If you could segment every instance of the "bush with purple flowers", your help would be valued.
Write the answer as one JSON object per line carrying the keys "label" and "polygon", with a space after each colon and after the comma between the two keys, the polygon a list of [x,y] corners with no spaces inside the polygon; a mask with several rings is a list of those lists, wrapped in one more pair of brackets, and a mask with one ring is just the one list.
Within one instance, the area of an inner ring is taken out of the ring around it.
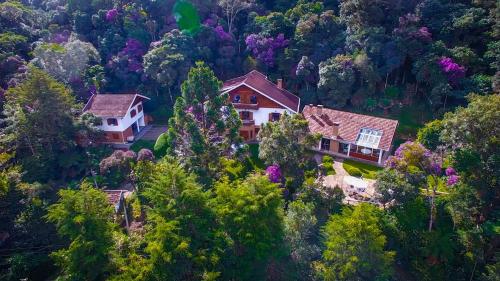
{"label": "bush with purple flowers", "polygon": [[222,26],[218,25],[218,26],[214,28],[214,30],[219,40],[224,41],[230,41],[232,40],[232,36],[229,33],[225,32]]}
{"label": "bush with purple flowers", "polygon": [[271,182],[276,183],[280,183],[282,180],[282,175],[281,170],[278,165],[271,165],[266,168],[266,174]]}
{"label": "bush with purple flowers", "polygon": [[112,9],[107,11],[106,14],[106,21],[110,22],[114,21],[117,17],[118,16],[118,12],[116,8],[114,8]]}
{"label": "bush with purple flowers", "polygon": [[459,176],[455,175],[451,175],[449,176],[448,176],[446,184],[449,186],[452,186],[458,183],[459,179]]}
{"label": "bush with purple flowers", "polygon": [[251,51],[254,57],[255,57],[260,61],[270,67],[274,66],[275,62],[275,55],[277,50],[282,49],[288,46],[289,40],[284,38],[284,34],[280,34],[275,38],[269,37],[265,37],[258,34],[251,34],[245,38],[245,42],[247,46],[247,49]]}
{"label": "bush with purple flowers", "polygon": [[443,57],[439,59],[438,63],[440,67],[442,72],[446,75],[451,84],[456,84],[458,83],[460,79],[464,78],[465,76],[466,68],[456,63],[450,58],[446,57]]}

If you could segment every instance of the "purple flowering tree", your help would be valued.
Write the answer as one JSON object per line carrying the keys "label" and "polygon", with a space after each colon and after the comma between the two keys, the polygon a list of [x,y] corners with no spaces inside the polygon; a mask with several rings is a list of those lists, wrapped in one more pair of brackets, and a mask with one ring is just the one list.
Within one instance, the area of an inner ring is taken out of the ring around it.
{"label": "purple flowering tree", "polygon": [[234,38],[229,33],[225,32],[222,26],[218,25],[218,26],[214,28],[214,30],[216,34],[218,39],[222,41],[230,41]]}
{"label": "purple flowering tree", "polygon": [[276,38],[269,37],[265,37],[258,34],[251,34],[245,38],[245,42],[249,51],[251,51],[253,56],[260,61],[269,67],[273,67],[275,63],[275,55],[277,51],[284,48],[288,46],[289,40],[285,39],[283,34],[279,34]]}
{"label": "purple flowering tree", "polygon": [[282,179],[282,175],[280,167],[277,165],[271,165],[266,168],[266,174],[271,182],[276,183],[281,183]]}
{"label": "purple flowering tree", "polygon": [[112,9],[107,11],[106,14],[106,21],[111,22],[115,21],[118,15],[118,10],[115,8]]}
{"label": "purple flowering tree", "polygon": [[138,79],[142,75],[143,71],[143,67],[142,63],[146,50],[145,46],[139,41],[135,39],[129,38],[126,42],[125,47],[108,61],[107,68],[111,69],[114,74],[118,78],[124,83],[132,83]]}
{"label": "purple flowering tree", "polygon": [[[435,199],[438,188],[442,187],[455,185],[459,179],[452,167],[447,167],[443,174],[442,162],[443,156],[439,153],[434,153],[429,150],[419,143],[408,141],[400,145],[393,155],[386,162],[386,168],[396,170],[404,174],[409,178],[411,183],[426,189],[427,196],[429,200],[430,214],[428,230],[431,231],[434,223],[436,214]],[[416,178],[419,180],[414,180]]]}
{"label": "purple flowering tree", "polygon": [[456,63],[450,58],[446,57],[443,57],[438,60],[438,64],[440,67],[441,71],[445,74],[449,81],[452,85],[456,85],[465,75],[466,70],[465,67],[460,65]]}

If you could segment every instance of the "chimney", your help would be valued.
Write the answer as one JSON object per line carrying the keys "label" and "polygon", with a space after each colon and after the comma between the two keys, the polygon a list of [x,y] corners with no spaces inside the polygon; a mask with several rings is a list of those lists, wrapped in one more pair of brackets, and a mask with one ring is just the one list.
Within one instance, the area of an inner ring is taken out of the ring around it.
{"label": "chimney", "polygon": [[340,123],[338,122],[333,122],[332,127],[332,136],[337,137],[339,133],[339,129]]}
{"label": "chimney", "polygon": [[316,108],[316,114],[319,116],[321,116],[323,112],[323,105],[318,105]]}
{"label": "chimney", "polygon": [[277,86],[279,89],[283,89],[283,79],[277,79]]}

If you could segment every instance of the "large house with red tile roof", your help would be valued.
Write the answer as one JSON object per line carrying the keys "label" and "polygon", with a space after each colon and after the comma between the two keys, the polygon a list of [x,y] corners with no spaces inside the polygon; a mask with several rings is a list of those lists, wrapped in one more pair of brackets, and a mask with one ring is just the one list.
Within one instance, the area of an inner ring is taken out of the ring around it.
{"label": "large house with red tile roof", "polygon": [[239,114],[243,124],[240,130],[240,135],[247,141],[255,140],[261,126],[267,122],[279,120],[280,116],[285,113],[294,114],[299,112],[300,102],[300,98],[284,89],[282,80],[278,79],[276,84],[272,82],[263,74],[255,70],[244,75],[224,82],[221,92],[229,95],[230,100]]}
{"label": "large house with red tile roof", "polygon": [[102,119],[101,123],[98,127],[105,133],[103,142],[108,143],[125,143],[129,141],[133,141],[135,136],[148,124],[143,109],[143,102],[150,98],[135,93],[126,93],[124,94],[96,94],[91,97],[83,109],[84,112],[89,112]]}
{"label": "large house with red tile roof", "polygon": [[370,116],[324,108],[320,105],[316,106],[308,105],[304,107],[302,114],[308,122],[311,133],[317,133],[323,135],[315,150],[326,153],[347,158],[359,159],[376,163],[380,166],[389,155],[396,129],[398,125],[398,121],[389,119]]}

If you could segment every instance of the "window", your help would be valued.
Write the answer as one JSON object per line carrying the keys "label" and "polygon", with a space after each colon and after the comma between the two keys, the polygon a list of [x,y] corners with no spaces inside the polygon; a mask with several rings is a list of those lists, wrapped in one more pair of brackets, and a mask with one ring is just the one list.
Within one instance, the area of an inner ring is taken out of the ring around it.
{"label": "window", "polygon": [[271,116],[271,121],[279,121],[280,117],[280,113],[272,113]]}
{"label": "window", "polygon": [[257,97],[254,95],[250,97],[250,103],[253,104],[257,104]]}
{"label": "window", "polygon": [[139,112],[142,112],[143,109],[142,104],[139,104],[137,108],[138,113]]}
{"label": "window", "polygon": [[244,111],[240,112],[240,118],[243,120],[250,120],[251,118],[251,113],[248,111]]}
{"label": "window", "polygon": [[236,103],[240,103],[241,99],[240,95],[235,95],[233,99],[233,102]]}
{"label": "window", "polygon": [[130,113],[131,118],[135,117],[136,115],[137,114],[135,109],[133,109]]}
{"label": "window", "polygon": [[382,135],[382,132],[374,129],[366,128],[362,128],[359,133],[356,141],[356,145],[362,146],[370,148],[378,148],[379,143]]}
{"label": "window", "polygon": [[118,120],[115,118],[108,118],[107,120],[107,124],[110,126],[118,126]]}
{"label": "window", "polygon": [[97,126],[102,126],[103,124],[102,119],[101,118],[97,118],[95,124]]}
{"label": "window", "polygon": [[328,150],[329,152],[330,148],[330,139],[328,139],[322,138],[321,141],[321,150]]}

